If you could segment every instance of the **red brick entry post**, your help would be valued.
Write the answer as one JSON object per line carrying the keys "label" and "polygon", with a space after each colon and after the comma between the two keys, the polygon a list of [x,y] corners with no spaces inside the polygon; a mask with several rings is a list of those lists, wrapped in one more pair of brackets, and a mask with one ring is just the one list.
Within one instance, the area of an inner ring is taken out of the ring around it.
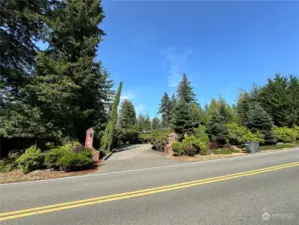
{"label": "red brick entry post", "polygon": [[91,128],[89,128],[86,132],[86,134],[85,147],[89,149],[92,155],[93,162],[94,161],[96,162],[99,161],[100,156],[100,152],[94,149],[93,144],[94,134],[94,130]]}

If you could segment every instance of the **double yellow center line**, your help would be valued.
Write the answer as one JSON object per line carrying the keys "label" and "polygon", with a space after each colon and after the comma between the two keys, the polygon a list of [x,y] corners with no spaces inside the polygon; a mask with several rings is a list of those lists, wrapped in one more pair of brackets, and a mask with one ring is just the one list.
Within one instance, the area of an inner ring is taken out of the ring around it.
{"label": "double yellow center line", "polygon": [[0,213],[0,221],[8,220],[41,214],[69,209],[86,206],[119,200],[137,197],[149,195],[169,191],[175,190],[207,184],[222,181],[248,176],[269,172],[278,170],[286,168],[295,167],[299,166],[299,162],[294,162],[292,163],[284,164],[276,166],[268,167],[260,169],[243,172],[209,178],[180,183],[158,187],[122,193],[80,200],[62,203],[44,206],[40,207],[8,212]]}

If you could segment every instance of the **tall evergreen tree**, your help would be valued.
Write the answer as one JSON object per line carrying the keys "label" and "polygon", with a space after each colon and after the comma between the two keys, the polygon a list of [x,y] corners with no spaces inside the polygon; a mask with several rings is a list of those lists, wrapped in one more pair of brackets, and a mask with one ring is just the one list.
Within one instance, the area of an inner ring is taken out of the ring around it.
{"label": "tall evergreen tree", "polygon": [[144,128],[146,131],[151,130],[151,122],[150,118],[148,114],[146,114]]}
{"label": "tall evergreen tree", "polygon": [[280,126],[287,126],[291,127],[299,123],[299,81],[298,77],[292,76],[287,77],[276,74],[274,79],[269,79],[266,85],[259,90],[258,97],[258,101],[261,105],[273,119],[275,125]]}
{"label": "tall evergreen tree", "polygon": [[206,124],[208,121],[207,113],[203,110],[199,104],[193,103],[192,103],[190,107],[191,108],[191,112],[192,118],[196,127],[200,124]]}
{"label": "tall evergreen tree", "polygon": [[155,117],[152,119],[151,126],[152,130],[155,130],[160,128],[161,127],[160,120],[159,118]]}
{"label": "tall evergreen tree", "polygon": [[169,97],[167,93],[165,92],[162,98],[159,109],[159,113],[161,114],[162,122],[162,127],[164,128],[168,128],[170,125],[171,121],[171,117],[172,111]]}
{"label": "tall evergreen tree", "polygon": [[[170,100],[170,108],[171,114],[170,112],[171,116],[172,117],[174,111],[176,107],[177,101],[177,99],[175,95],[173,94]],[[170,118],[170,122],[171,120],[172,118]]]}
{"label": "tall evergreen tree", "polygon": [[113,106],[111,111],[110,114],[108,123],[105,129],[105,131],[101,141],[101,149],[111,151],[113,143],[114,136],[117,119],[118,106],[120,101],[120,97],[122,89],[122,82],[120,82],[118,90],[114,100]]}
{"label": "tall evergreen tree", "polygon": [[140,113],[137,118],[137,123],[136,127],[137,125],[137,129],[140,133],[141,132],[145,130],[144,126],[145,122],[145,116],[141,113]]}
{"label": "tall evergreen tree", "polygon": [[179,84],[177,92],[179,100],[183,100],[188,104],[194,102],[196,102],[195,94],[194,94],[192,86],[190,80],[189,82],[187,76],[184,72],[182,79]]}
{"label": "tall evergreen tree", "polygon": [[188,135],[194,133],[194,122],[192,118],[191,110],[190,109],[190,105],[185,102],[185,101],[181,99],[178,103],[172,120],[172,126],[175,132],[181,135],[188,134]]}
{"label": "tall evergreen tree", "polygon": [[127,99],[126,99],[121,103],[120,110],[120,119],[119,117],[120,128],[126,129],[131,128],[133,128],[136,124],[136,114],[133,103]]}
{"label": "tall evergreen tree", "polygon": [[47,40],[49,44],[48,49],[38,55],[37,62],[36,75],[27,87],[28,96],[28,102],[39,107],[43,117],[48,124],[57,129],[65,136],[82,140],[84,139],[84,132],[88,127],[93,126],[102,118],[107,118],[108,104],[110,104],[112,82],[108,80],[108,73],[103,67],[100,61],[94,61],[96,55],[96,51],[104,33],[99,27],[104,17],[100,1],[96,0],[90,0],[86,1],[78,0],[56,1],[56,3],[52,8],[51,18],[48,21],[48,26],[51,27]]}
{"label": "tall evergreen tree", "polygon": [[211,118],[215,113],[216,112],[218,111],[218,106],[217,102],[215,98],[212,98],[210,103],[211,104],[207,105],[206,110],[208,118],[209,121]]}
{"label": "tall evergreen tree", "polygon": [[252,103],[250,106],[248,116],[248,120],[246,124],[247,127],[252,130],[271,130],[273,126],[273,121],[272,119],[266,111],[261,107],[259,103]]}
{"label": "tall evergreen tree", "polygon": [[8,1],[1,1],[0,8],[1,17],[0,24],[0,57],[1,61],[0,68],[1,73],[0,80],[0,101],[12,101],[21,97],[20,94],[21,89],[27,84],[29,76],[32,72],[38,49],[34,41],[41,39],[43,34],[42,30],[44,26],[42,20],[47,10],[49,1],[45,0],[33,0],[29,1],[23,0],[10,0]]}

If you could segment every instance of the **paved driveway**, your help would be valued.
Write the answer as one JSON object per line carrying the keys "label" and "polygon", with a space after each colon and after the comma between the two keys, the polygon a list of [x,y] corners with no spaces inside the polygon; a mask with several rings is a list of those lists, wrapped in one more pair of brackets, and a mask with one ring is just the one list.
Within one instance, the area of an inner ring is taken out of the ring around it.
{"label": "paved driveway", "polygon": [[181,163],[176,161],[170,160],[165,157],[163,153],[152,150],[150,144],[141,144],[137,145],[133,145],[120,149],[116,152],[112,153],[111,156],[106,157],[106,159],[103,164],[99,169],[99,172],[113,172],[117,171],[130,170],[147,168],[164,166],[176,164]]}

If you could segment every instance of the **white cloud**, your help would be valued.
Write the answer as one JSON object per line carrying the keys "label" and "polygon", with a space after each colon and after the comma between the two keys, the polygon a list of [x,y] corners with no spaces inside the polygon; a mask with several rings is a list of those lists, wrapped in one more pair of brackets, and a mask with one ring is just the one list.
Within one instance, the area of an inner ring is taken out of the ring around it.
{"label": "white cloud", "polygon": [[161,52],[164,56],[165,54],[165,60],[163,64],[163,65],[168,71],[168,86],[171,87],[176,87],[178,84],[180,80],[182,75],[185,71],[188,61],[189,56],[193,53],[192,49],[187,49],[187,48],[180,52],[173,49],[169,49]]}
{"label": "white cloud", "polygon": [[126,99],[129,100],[133,100],[131,99],[135,98],[135,93],[131,91],[126,91],[128,92],[123,92],[120,98],[122,100]]}

